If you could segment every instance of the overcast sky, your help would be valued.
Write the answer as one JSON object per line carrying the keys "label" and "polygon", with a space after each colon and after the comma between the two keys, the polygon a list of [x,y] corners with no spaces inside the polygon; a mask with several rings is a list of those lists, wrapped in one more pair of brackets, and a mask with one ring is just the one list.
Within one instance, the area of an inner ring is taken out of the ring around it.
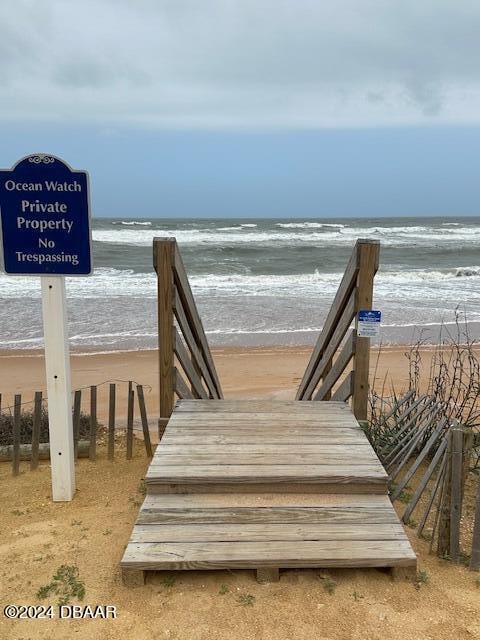
{"label": "overcast sky", "polygon": [[[228,214],[228,194],[237,193],[246,200],[235,203],[236,215],[279,215],[275,195],[261,190],[263,172],[269,190],[281,179],[281,187],[297,205],[291,215],[391,213],[378,206],[375,181],[363,185],[361,198],[333,197],[345,182],[356,179],[356,169],[367,179],[382,170],[392,197],[391,211],[399,214],[398,185],[414,191],[399,203],[404,215],[480,213],[476,174],[464,171],[478,148],[480,117],[480,2],[464,0],[341,0],[321,2],[317,0],[82,0],[4,0],[0,5],[0,165],[9,166],[24,153],[41,150],[56,152],[74,165],[93,171],[98,214],[125,214],[120,205],[133,200],[125,182],[128,163],[135,159],[135,176],[160,175],[156,190],[150,183],[146,196],[137,196],[138,215],[168,215],[156,205],[168,197],[169,215]],[[444,179],[453,193],[458,192],[457,211],[445,206],[446,193],[435,193],[434,184],[444,191]],[[291,156],[285,166],[275,156],[279,151]],[[260,194],[257,211],[243,211]],[[330,182],[327,194],[320,187],[326,176]],[[196,161],[205,164],[197,169],[203,180],[195,180]],[[117,177],[119,185],[113,195],[110,189]],[[417,178],[424,167],[426,184]],[[252,158],[256,174],[248,176]],[[429,162],[437,166],[432,177]]]}

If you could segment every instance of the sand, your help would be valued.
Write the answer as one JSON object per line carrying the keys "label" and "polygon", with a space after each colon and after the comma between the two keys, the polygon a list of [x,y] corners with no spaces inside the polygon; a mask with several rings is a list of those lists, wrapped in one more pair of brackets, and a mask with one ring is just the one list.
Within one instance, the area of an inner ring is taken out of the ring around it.
{"label": "sand", "polygon": [[[0,604],[39,604],[36,594],[62,564],[76,565],[86,588],[85,604],[115,604],[118,616],[117,620],[69,620],[10,621],[0,616],[0,639],[12,640],[85,638],[89,640],[127,638],[146,640],[163,638],[182,639],[316,639],[410,639],[414,640],[480,638],[480,598],[479,575],[428,554],[428,544],[406,529],[419,558],[420,569],[428,573],[428,582],[417,590],[410,581],[392,582],[390,576],[377,570],[348,570],[336,571],[300,570],[282,572],[280,582],[268,585],[257,584],[251,571],[183,572],[153,575],[144,587],[127,588],[122,585],[118,566],[143,497],[141,481],[149,464],[138,441],[133,461],[126,461],[121,436],[115,461],[109,462],[102,446],[96,463],[81,459],[77,465],[78,491],[72,504],[53,504],[50,499],[50,471],[45,462],[34,473],[22,462],[20,476],[12,479],[9,464],[0,463],[0,498],[2,506],[0,549]],[[291,396],[306,363],[310,350],[276,349],[217,349],[215,356],[226,397]],[[133,380],[156,387],[156,354],[152,352],[76,356],[72,357],[74,386],[98,384],[107,379]],[[43,362],[38,353],[25,356],[1,354],[1,390],[6,398],[20,391],[26,398],[34,390],[44,388]],[[378,376],[389,373],[400,387],[406,383],[407,370],[401,347],[384,352]],[[147,395],[151,416],[157,411],[155,390]],[[337,584],[332,595],[325,590],[325,574]],[[242,604],[241,597],[250,596],[251,605]],[[55,605],[55,596],[44,601]]]}
{"label": "sand", "polygon": [[[212,349],[225,397],[293,397],[311,353],[311,348],[278,347],[270,348],[219,348]],[[105,381],[114,381],[119,384],[118,401],[118,413],[120,421],[125,414],[127,380],[132,380],[144,385],[148,412],[154,422],[158,414],[158,367],[156,351],[140,351],[136,352],[116,352],[103,354],[71,355],[72,384],[75,389],[92,385],[102,385],[98,391],[99,413],[105,413],[108,402],[108,386]],[[13,404],[13,395],[20,393],[24,402],[32,401],[34,392],[46,389],[43,352],[3,351],[0,355],[0,390],[3,407]],[[393,379],[398,389],[406,388],[408,380],[408,370],[404,347],[383,349],[376,375],[379,384],[387,374],[388,380]],[[371,361],[371,378],[375,373],[377,358],[373,350]],[[427,358],[430,351],[425,351]],[[87,407],[86,394],[84,398]]]}

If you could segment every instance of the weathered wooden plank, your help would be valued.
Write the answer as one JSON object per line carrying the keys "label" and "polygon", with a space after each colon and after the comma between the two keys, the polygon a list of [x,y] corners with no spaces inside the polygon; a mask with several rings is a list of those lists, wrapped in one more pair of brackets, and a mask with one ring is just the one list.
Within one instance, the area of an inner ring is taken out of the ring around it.
{"label": "weathered wooden plank", "polygon": [[[390,501],[387,495],[364,494],[350,495],[334,493],[330,494],[306,494],[300,493],[296,494],[270,493],[261,492],[255,495],[240,493],[231,494],[211,494],[213,493],[190,495],[153,495],[147,494],[141,509],[154,509],[161,510],[165,508],[174,510],[193,509],[254,507],[258,509],[264,507],[292,507],[296,508],[311,507],[333,508],[338,507],[356,509],[363,507],[386,509],[396,517]],[[400,522],[397,517],[396,522]]]}
{"label": "weathered wooden plank", "polygon": [[266,428],[306,426],[310,428],[333,429],[338,430],[347,429],[351,431],[361,432],[362,430],[358,422],[353,420],[348,416],[343,417],[338,415],[324,416],[320,418],[309,416],[304,417],[297,415],[258,413],[244,414],[240,413],[222,414],[210,414],[204,413],[196,414],[184,413],[178,416],[173,416],[169,422],[170,427],[182,427],[190,428],[196,426],[207,428],[212,428],[232,425],[250,427],[261,425]]}
{"label": "weathered wooden plank", "polygon": [[[32,461],[32,444],[20,444],[19,455],[20,461]],[[0,446],[0,462],[12,461],[13,457],[13,445],[9,445],[5,446]],[[39,460],[50,460],[50,447],[49,443],[42,442],[44,443],[39,443],[37,465]],[[85,458],[89,456],[89,441],[84,440],[80,440],[78,444],[78,457]]]}
{"label": "weathered wooden plank", "polygon": [[174,403],[174,358],[172,334],[172,328],[174,324],[173,312],[174,298],[174,279],[173,270],[176,241],[172,238],[153,238],[153,262],[157,277],[157,297],[158,331],[159,381],[159,413],[161,418],[167,418],[172,414]]}
{"label": "weathered wooden plank", "polygon": [[197,373],[186,349],[175,326],[173,329],[174,334],[173,338],[174,344],[174,351],[184,371],[192,386],[192,391],[196,393],[199,398],[208,398],[208,395],[203,386],[200,378]]}
{"label": "weathered wooden plank", "polygon": [[92,461],[96,459],[96,447],[97,425],[97,386],[90,386],[90,446],[89,457]]}
{"label": "weathered wooden plank", "polygon": [[274,444],[278,442],[280,444],[312,444],[320,443],[329,444],[352,444],[356,446],[364,443],[360,440],[358,436],[350,434],[338,435],[334,433],[300,433],[293,431],[287,434],[270,431],[264,434],[257,434],[249,432],[234,433],[226,434],[224,433],[213,435],[207,431],[197,431],[193,433],[186,432],[181,434],[177,432],[168,434],[162,438],[162,444],[244,444]]}
{"label": "weathered wooden plank", "polygon": [[[171,454],[162,449],[152,460],[152,470],[158,466],[187,465],[268,465],[272,466],[279,465],[310,465],[314,464],[331,465],[340,465],[350,464],[355,467],[359,466],[380,464],[372,455],[354,456],[345,454],[307,453],[296,453],[295,450],[283,453],[232,453],[228,455],[215,453],[181,454]],[[369,448],[364,448],[367,452]]]}
{"label": "weathered wooden plank", "polygon": [[433,405],[429,402],[426,404],[417,408],[417,412],[401,427],[400,431],[391,437],[391,442],[397,441],[395,446],[389,451],[383,455],[388,445],[380,449],[380,455],[384,464],[392,466],[402,457],[406,449],[410,446],[412,438],[417,435],[424,424],[425,418],[430,419],[432,412],[438,413],[440,409],[438,405]]}
{"label": "weathered wooden plank", "polygon": [[298,482],[294,479],[280,483],[274,479],[270,481],[263,479],[256,482],[250,482],[241,484],[225,482],[188,482],[150,481],[147,478],[146,483],[148,493],[157,495],[176,494],[206,494],[210,493],[231,494],[237,494],[240,490],[245,494],[256,494],[266,492],[272,493],[281,492],[285,494],[329,494],[333,493],[354,495],[367,493],[372,494],[385,495],[387,491],[387,484],[369,482],[357,479],[354,483],[338,483],[335,478],[328,482],[323,483],[313,482]]}
{"label": "weathered wooden plank", "polygon": [[209,413],[217,411],[221,413],[227,412],[228,413],[238,411],[245,413],[258,412],[272,412],[274,413],[291,412],[322,413],[328,410],[337,411],[343,411],[350,413],[352,412],[341,403],[332,401],[325,405],[321,406],[305,401],[265,399],[214,399],[204,400],[196,399],[194,400],[183,400],[178,402],[175,409],[175,413],[184,412],[198,412],[205,411]]}
{"label": "weathered wooden plank", "polygon": [[243,423],[240,421],[235,421],[230,425],[221,424],[208,426],[208,424],[203,424],[191,425],[191,429],[186,425],[177,423],[173,425],[168,426],[165,433],[175,434],[179,436],[191,434],[194,436],[205,434],[205,432],[212,436],[230,435],[240,433],[267,437],[272,434],[283,435],[288,435],[292,433],[308,435],[309,434],[321,436],[335,436],[340,438],[344,437],[357,440],[360,442],[365,440],[362,437],[363,431],[359,428],[337,427],[339,428],[327,427],[324,428],[320,425],[306,425],[299,423],[270,425],[262,423]]}
{"label": "weathered wooden plank", "polygon": [[326,400],[334,385],[338,380],[352,358],[355,352],[356,336],[355,330],[352,330],[339,355],[330,369],[327,375],[323,379],[322,385],[314,397],[314,400]]}
{"label": "weathered wooden plank", "polygon": [[470,570],[476,571],[480,570],[480,478],[477,484],[476,504],[475,511],[475,517],[473,530],[472,543],[472,550],[470,564],[469,566]]}
{"label": "weathered wooden plank", "polygon": [[[446,440],[443,440],[440,444],[425,473],[419,482],[411,499],[408,503],[402,518],[405,523],[409,521],[414,509],[427,485],[434,471],[444,454],[447,444]],[[392,494],[392,500],[396,499],[400,495],[397,491],[394,498]]]}
{"label": "weathered wooden plank", "polygon": [[392,473],[390,474],[391,480],[395,480],[404,466],[408,463],[412,454],[420,441],[424,438],[427,431],[433,423],[436,413],[434,413],[424,425],[423,422],[405,448],[400,450],[395,458],[392,459],[387,468],[390,471],[397,462],[397,465]]}
{"label": "weathered wooden plank", "polygon": [[346,444],[336,444],[332,445],[328,444],[299,444],[292,448],[289,444],[275,444],[259,445],[253,444],[232,445],[228,446],[222,445],[218,445],[200,444],[195,446],[189,445],[184,446],[168,444],[162,442],[162,446],[158,448],[154,456],[154,460],[165,455],[184,455],[207,454],[212,453],[226,457],[237,454],[253,455],[260,454],[283,454],[294,453],[296,456],[303,453],[308,454],[322,454],[327,457],[345,455],[355,460],[357,456],[366,457],[374,462],[378,462],[376,455],[370,446]]}
{"label": "weathered wooden plank", "polygon": [[460,531],[462,507],[463,451],[463,430],[461,426],[458,425],[451,428],[452,438],[451,469],[451,490],[450,513],[450,557],[452,561],[458,563],[460,558]]}
{"label": "weathered wooden plank", "polygon": [[[397,424],[402,425],[397,433],[390,437],[388,443],[379,449],[379,453],[382,457],[384,453],[384,461],[391,459],[402,446],[405,441],[410,436],[409,432],[414,428],[417,422],[425,411],[432,408],[432,399],[427,396],[421,396],[418,400],[408,407],[404,414],[398,418]],[[396,442],[396,445],[390,450],[392,442]],[[410,416],[408,420],[405,421],[408,416]]]}
{"label": "weathered wooden plank", "polygon": [[174,525],[155,523],[135,526],[129,541],[138,543],[147,542],[174,542],[255,541],[272,541],[315,540],[319,541],[330,540],[395,540],[402,539],[404,535],[403,527],[399,524],[386,524],[375,522],[344,524],[333,522],[318,524],[303,523],[295,524],[279,523],[270,520],[266,522],[251,524],[214,523],[200,524],[183,523]]}
{"label": "weathered wooden plank", "polygon": [[[201,350],[198,346],[191,330],[178,292],[176,290],[174,300],[174,313],[178,323],[181,332],[192,355],[192,359],[195,363],[195,367],[199,369],[208,389],[210,395],[212,399],[218,399],[219,397],[215,384]],[[176,410],[180,406],[177,401]]]}
{"label": "weathered wooden plank", "polygon": [[432,542],[433,542],[435,530],[438,524],[437,554],[441,557],[449,556],[450,546],[450,516],[451,494],[451,474],[452,452],[452,434],[450,429],[446,433],[447,444],[444,473],[439,503],[437,510],[436,519],[432,535]]}
{"label": "weathered wooden plank", "polygon": [[[436,478],[425,508],[423,514],[420,519],[417,529],[417,535],[421,536],[429,516],[433,504],[439,489],[443,484],[443,479],[446,462],[446,456],[445,449],[443,449],[443,456],[439,465]],[[410,507],[413,502],[413,497],[402,517],[402,521],[408,522],[414,507]],[[411,509],[409,514],[407,519],[407,513],[409,509]],[[417,487],[416,492],[420,490],[420,487]],[[433,537],[432,535],[431,543],[433,543]]]}
{"label": "weathered wooden plank", "polygon": [[133,385],[132,381],[129,381],[128,386],[127,414],[127,422],[126,445],[126,460],[132,459],[133,453],[133,433],[134,411],[134,394]]}
{"label": "weathered wooden plank", "polygon": [[141,385],[137,385],[137,395],[139,407],[141,418],[144,441],[145,448],[147,456],[151,457],[153,454],[151,442],[148,422],[144,397],[143,386]]}
{"label": "weathered wooden plank", "polygon": [[360,481],[376,483],[378,482],[385,483],[388,477],[381,465],[361,465],[352,469],[352,465],[235,465],[191,465],[187,468],[180,466],[157,467],[152,465],[147,472],[146,479],[151,480],[177,482],[216,481],[220,482],[239,483],[254,482],[258,479],[272,479],[279,483],[295,479],[296,482],[331,482],[333,478],[339,483]]}
{"label": "weathered wooden plank", "polygon": [[174,368],[174,389],[176,394],[181,398],[191,398],[192,394],[188,386],[179,372],[177,368]]}
{"label": "weathered wooden plank", "polygon": [[274,523],[286,525],[304,524],[315,525],[336,526],[341,524],[354,526],[361,525],[378,525],[387,524],[400,526],[393,508],[375,506],[371,507],[305,507],[269,507],[259,508],[253,507],[188,509],[148,508],[142,508],[135,525],[177,525],[187,528],[193,525],[214,525],[217,529],[221,525],[229,524],[244,525]]}
{"label": "weathered wooden plank", "polygon": [[189,428],[196,425],[211,427],[220,426],[227,426],[233,424],[249,426],[253,426],[260,424],[270,427],[295,425],[336,429],[345,429],[361,431],[359,424],[348,416],[328,415],[320,417],[283,414],[256,413],[248,414],[237,413],[227,414],[209,414],[205,413],[197,414],[188,414],[184,413],[179,416],[172,417],[169,422],[170,426],[185,426]]}
{"label": "weathered wooden plank", "polygon": [[116,387],[115,383],[109,384],[109,410],[108,433],[108,459],[113,461],[114,457],[115,433],[115,416],[116,394]]}
{"label": "weathered wooden plank", "polygon": [[229,542],[197,543],[129,543],[121,563],[122,567],[151,568],[176,569],[212,568],[255,568],[259,566],[304,567],[318,566],[323,567],[355,567],[409,565],[417,562],[408,540],[350,541],[324,541],[320,546],[317,541],[245,542],[233,545]]}
{"label": "weathered wooden plank", "polygon": [[[74,402],[72,422],[73,429],[74,451],[74,458],[77,459],[78,455],[78,445],[80,425],[81,409],[81,390],[76,390],[74,394]],[[32,437],[32,443],[33,441],[33,435]],[[32,448],[32,454],[33,452],[33,446]],[[32,460],[33,462],[33,455]]]}
{"label": "weathered wooden plank", "polygon": [[190,286],[187,275],[179,249],[175,242],[174,259],[174,275],[179,294],[183,302],[184,310],[188,316],[190,326],[195,334],[197,344],[201,347],[205,359],[219,398],[222,398],[222,392],[220,384],[203,326],[201,319],[198,313],[195,301]]}
{"label": "weathered wooden plank", "polygon": [[34,406],[32,430],[32,439],[31,458],[30,467],[32,471],[38,467],[39,457],[39,444],[41,420],[42,408],[42,392],[36,392],[34,399]]}
{"label": "weathered wooden plank", "polygon": [[345,378],[338,388],[335,391],[332,396],[332,399],[336,400],[340,400],[346,402],[353,395],[354,389],[354,373],[350,372]]}
{"label": "weathered wooden plank", "polygon": [[415,460],[406,473],[398,483],[391,497],[392,501],[394,501],[399,497],[403,490],[408,484],[440,436],[447,420],[444,416],[440,421],[436,428],[432,433],[421,452],[416,456]]}
{"label": "weathered wooden plank", "polygon": [[13,444],[12,467],[12,472],[15,477],[19,474],[20,464],[20,433],[21,411],[21,394],[15,394],[14,399],[14,409],[13,432]]}

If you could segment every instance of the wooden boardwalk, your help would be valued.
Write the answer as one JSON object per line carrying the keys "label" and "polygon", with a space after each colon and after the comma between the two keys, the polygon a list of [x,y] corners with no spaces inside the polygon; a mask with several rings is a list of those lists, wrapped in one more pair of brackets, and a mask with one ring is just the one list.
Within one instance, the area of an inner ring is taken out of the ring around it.
{"label": "wooden boardwalk", "polygon": [[340,402],[318,402],[259,400],[183,400],[178,402],[146,475],[147,493],[121,563],[125,580],[143,582],[145,570],[255,568],[259,579],[276,579],[279,568],[311,567],[402,567],[415,571],[416,557],[387,495],[388,477],[347,404]]}

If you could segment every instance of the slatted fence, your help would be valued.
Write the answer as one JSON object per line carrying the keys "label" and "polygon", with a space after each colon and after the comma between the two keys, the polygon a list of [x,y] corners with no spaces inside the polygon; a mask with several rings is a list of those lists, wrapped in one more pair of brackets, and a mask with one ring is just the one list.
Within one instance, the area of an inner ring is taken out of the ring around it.
{"label": "slatted fence", "polygon": [[[393,399],[390,409],[385,401],[385,411],[368,424],[366,430],[370,440],[389,475],[392,501],[400,501],[406,505],[401,516],[404,523],[415,527],[418,535],[430,538],[430,551],[435,550],[438,556],[448,558],[457,563],[461,561],[462,515],[464,511],[465,485],[474,460],[474,446],[479,447],[480,433],[472,427],[461,425],[457,419],[450,423],[445,415],[445,405],[432,396],[424,395],[417,397],[412,390],[401,397]],[[471,541],[471,553],[469,565],[472,570],[480,570],[480,479],[477,487],[476,510]],[[414,513],[418,523],[413,519]]]}
{"label": "slatted fence", "polygon": [[[82,457],[95,461],[97,456],[99,430],[102,426],[98,419],[98,393],[105,389],[108,393],[108,409],[106,413],[104,434],[107,446],[107,456],[109,460],[115,460],[117,437],[120,431],[117,406],[120,396],[123,392],[127,392],[127,408],[126,425],[120,429],[126,436],[126,460],[133,458],[135,398],[136,395],[145,451],[150,458],[153,454],[143,386],[130,381],[126,383],[110,382],[75,390],[72,395],[72,415],[74,450],[75,459]],[[34,401],[22,401],[22,394],[15,394],[12,406],[2,407],[0,401],[0,462],[11,461],[13,475],[18,475],[21,461],[29,461],[30,470],[36,470],[40,460],[50,459],[50,450],[48,440],[48,399],[39,391],[34,394]],[[82,406],[88,410],[82,412]]]}

